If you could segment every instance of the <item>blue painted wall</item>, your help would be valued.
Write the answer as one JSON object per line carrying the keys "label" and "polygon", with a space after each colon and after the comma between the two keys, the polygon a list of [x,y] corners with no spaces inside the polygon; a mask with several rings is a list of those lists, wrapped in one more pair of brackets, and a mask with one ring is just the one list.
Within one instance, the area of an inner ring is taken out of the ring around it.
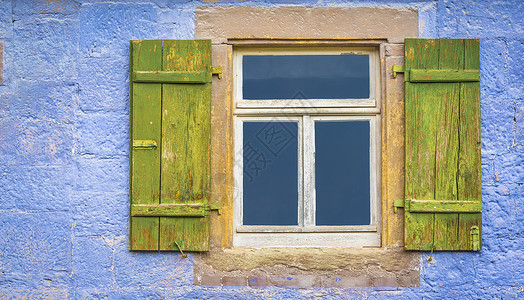
{"label": "blue painted wall", "polygon": [[328,298],[421,298],[524,298],[524,204],[524,101],[524,2],[515,0],[485,1],[460,0],[416,1],[391,0],[387,1],[232,1],[213,5],[247,5],[270,6],[278,5],[361,6],[415,6],[419,8],[420,36],[434,38],[481,38],[483,198],[484,247],[481,253],[433,253],[434,264],[427,263],[428,254],[423,254],[421,262],[421,286],[417,288],[374,288],[352,289],[322,288],[214,288],[192,286],[192,259],[182,259],[177,253],[132,253],[127,250],[128,130],[128,39],[189,39],[194,37],[194,8],[208,3],[197,1],[43,1],[0,1],[0,39],[4,44],[4,82],[0,89],[0,297],[111,298],[238,298],[307,299],[324,296]]}

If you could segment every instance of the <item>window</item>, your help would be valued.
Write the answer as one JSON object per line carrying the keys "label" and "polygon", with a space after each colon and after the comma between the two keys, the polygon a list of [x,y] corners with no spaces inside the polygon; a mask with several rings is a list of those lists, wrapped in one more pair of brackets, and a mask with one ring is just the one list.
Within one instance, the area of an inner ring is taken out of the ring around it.
{"label": "window", "polygon": [[233,246],[238,247],[308,246],[380,246],[379,162],[380,158],[380,85],[378,49],[373,47],[315,48],[268,48],[236,48],[234,54],[234,122],[235,162],[234,229]]}

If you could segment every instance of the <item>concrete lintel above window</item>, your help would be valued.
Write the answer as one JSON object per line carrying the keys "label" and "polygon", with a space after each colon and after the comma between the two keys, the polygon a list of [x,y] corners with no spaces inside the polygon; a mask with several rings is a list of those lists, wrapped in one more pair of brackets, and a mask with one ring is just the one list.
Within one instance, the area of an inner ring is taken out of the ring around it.
{"label": "concrete lintel above window", "polygon": [[402,43],[406,37],[418,37],[418,12],[416,7],[313,7],[295,6],[273,7],[229,7],[217,6],[215,7],[197,7],[195,13],[195,38],[200,39],[211,38],[214,44],[227,43],[229,39],[249,38],[284,39],[297,39],[301,38],[314,39],[385,39],[391,43]]}

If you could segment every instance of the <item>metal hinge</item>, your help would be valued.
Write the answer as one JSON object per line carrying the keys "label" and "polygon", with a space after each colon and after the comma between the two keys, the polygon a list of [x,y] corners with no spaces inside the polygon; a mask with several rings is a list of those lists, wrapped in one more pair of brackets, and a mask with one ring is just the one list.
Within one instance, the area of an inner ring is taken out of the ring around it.
{"label": "metal hinge", "polygon": [[404,73],[405,71],[404,66],[402,65],[394,65],[392,66],[393,78],[396,78],[398,72],[399,73]]}
{"label": "metal hinge", "polygon": [[472,226],[470,230],[471,240],[471,249],[474,251],[479,251],[480,247],[479,240],[479,227],[477,226]]}
{"label": "metal hinge", "polygon": [[222,79],[222,70],[221,66],[217,66],[219,67],[212,67],[211,70],[212,75],[217,75],[218,77],[218,79]]}
{"label": "metal hinge", "polygon": [[209,203],[209,210],[216,210],[219,215],[221,214],[221,203],[213,202],[215,203]]}
{"label": "metal hinge", "polygon": [[399,207],[404,208],[405,206],[405,201],[403,200],[394,200],[393,207],[394,205],[394,211],[396,214]]}

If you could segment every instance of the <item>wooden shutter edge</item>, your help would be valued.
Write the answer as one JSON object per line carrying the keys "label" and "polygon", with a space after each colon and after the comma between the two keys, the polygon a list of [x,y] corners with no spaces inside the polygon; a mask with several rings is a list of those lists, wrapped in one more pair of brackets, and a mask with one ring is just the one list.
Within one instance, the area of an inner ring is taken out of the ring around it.
{"label": "wooden shutter edge", "polygon": [[[130,81],[129,88],[129,126],[128,130],[129,140],[129,162],[128,189],[128,198],[129,208],[128,227],[128,250],[133,251],[132,238],[132,221],[131,214],[132,192],[132,183],[133,165],[132,161],[133,143],[132,131],[133,125],[132,115],[133,107],[133,86]],[[132,78],[133,54],[133,40],[129,40],[129,78]]]}

